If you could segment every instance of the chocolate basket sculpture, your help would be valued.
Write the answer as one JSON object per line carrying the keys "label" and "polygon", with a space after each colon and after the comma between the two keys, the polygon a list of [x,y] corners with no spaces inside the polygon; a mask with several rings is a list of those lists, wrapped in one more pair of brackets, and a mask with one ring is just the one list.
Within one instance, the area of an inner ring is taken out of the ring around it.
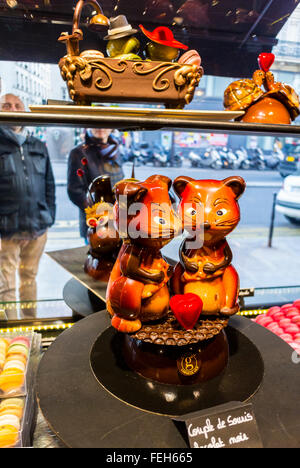
{"label": "chocolate basket sculpture", "polygon": [[94,0],[89,1],[79,0],[74,13],[72,34],[62,33],[58,41],[66,43],[67,55],[62,58],[59,63],[62,77],[67,83],[71,99],[78,105],[88,105],[94,102],[138,102],[163,103],[168,108],[182,108],[192,101],[195,90],[203,74],[203,70],[198,61],[191,60],[189,53],[197,51],[189,51],[181,57],[178,62],[150,60],[127,60],[123,58],[105,58],[103,53],[97,50],[87,50],[80,53],[79,46],[79,41],[83,39],[83,33],[79,26],[82,10],[85,5],[92,5],[97,13],[90,21],[90,26],[94,29],[109,25],[109,20],[105,17],[99,4]]}

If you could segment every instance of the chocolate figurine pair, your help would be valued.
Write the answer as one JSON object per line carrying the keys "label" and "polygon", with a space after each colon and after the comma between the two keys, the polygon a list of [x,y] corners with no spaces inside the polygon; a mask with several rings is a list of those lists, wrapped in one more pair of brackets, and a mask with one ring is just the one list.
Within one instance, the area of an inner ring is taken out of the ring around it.
{"label": "chocolate figurine pair", "polygon": [[[208,317],[216,316],[228,318],[238,312],[239,277],[231,263],[232,254],[225,237],[234,230],[240,219],[240,213],[238,201],[247,186],[241,177],[231,177],[222,181],[208,180],[196,180],[183,176],[175,179],[173,187],[180,200],[178,210],[174,209],[169,193],[173,181],[166,176],[154,175],[143,182],[131,181],[122,181],[115,185],[116,200],[114,210],[115,225],[123,242],[109,279],[107,291],[107,309],[112,318],[112,326],[123,333],[136,333],[144,323],[152,323],[168,317],[171,295],[182,295],[188,299],[190,294],[198,296],[203,304],[202,315]],[[179,234],[185,228],[188,233],[180,248],[180,261],[174,268],[168,264],[160,250]]]}
{"label": "chocolate figurine pair", "polygon": [[[104,39],[108,41],[106,50],[109,57],[114,59],[140,61],[144,59],[139,55],[140,47],[140,42],[135,36],[139,31],[131,26],[124,15],[120,15],[110,19],[110,25],[108,30],[108,34]],[[162,26],[157,27],[154,31],[148,31],[143,25],[139,25],[142,32],[149,40],[145,48],[144,55],[146,60],[155,61],[174,62],[178,60],[180,50],[188,50],[188,47],[175,39],[172,31],[168,27]],[[183,64],[187,63],[191,65],[195,64],[200,67],[201,63],[201,59],[197,51],[193,50],[186,53],[180,58],[178,62]]]}

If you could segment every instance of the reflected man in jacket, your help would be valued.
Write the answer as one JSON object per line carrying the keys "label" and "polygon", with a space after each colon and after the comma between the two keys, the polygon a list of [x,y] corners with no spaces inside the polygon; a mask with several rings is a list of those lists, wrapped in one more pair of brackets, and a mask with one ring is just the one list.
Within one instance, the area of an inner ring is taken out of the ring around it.
{"label": "reflected man in jacket", "polygon": [[[17,301],[16,284],[16,277],[18,272],[19,282],[19,300],[26,302],[21,309],[22,317],[33,316],[36,310],[36,304],[29,304],[37,300],[37,289],[36,278],[41,257],[44,250],[47,238],[47,230],[55,222],[55,182],[48,152],[44,143],[28,134],[26,128],[14,126],[16,127],[0,127],[0,234],[1,238],[0,261],[0,302],[13,302]],[[8,94],[0,98],[0,110],[5,112],[24,111],[24,105],[20,98],[12,94]],[[16,308],[12,303],[10,315],[8,307],[8,318],[16,318]]]}
{"label": "reflected man in jacket", "polygon": [[[86,201],[86,196],[88,187],[95,178],[101,175],[109,175],[111,180],[112,187],[119,181],[125,177],[123,173],[118,141],[111,135],[112,129],[88,129],[85,135],[85,139],[84,143],[77,146],[70,153],[68,163],[68,194],[70,199],[79,209],[80,234],[85,240],[87,235],[86,216],[84,210],[87,206]],[[77,174],[78,169],[84,170],[84,177],[79,177]],[[82,164],[82,159],[85,159],[86,165]]]}

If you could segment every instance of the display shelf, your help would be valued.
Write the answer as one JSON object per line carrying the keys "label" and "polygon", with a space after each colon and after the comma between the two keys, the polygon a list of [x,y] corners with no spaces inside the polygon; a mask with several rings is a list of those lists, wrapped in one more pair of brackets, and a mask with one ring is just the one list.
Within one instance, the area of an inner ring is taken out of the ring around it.
{"label": "display shelf", "polygon": [[[164,414],[138,408],[113,395],[113,391],[108,391],[100,384],[91,367],[92,355],[91,351],[99,337],[110,324],[107,312],[103,311],[81,320],[69,330],[59,336],[42,358],[37,377],[37,392],[40,408],[44,417],[54,432],[67,447],[101,448],[144,447],[155,448],[162,447],[187,448],[186,442],[181,436],[172,419]],[[254,355],[249,355],[244,347],[244,338],[254,346],[263,359],[264,372],[259,375],[259,387],[253,391],[252,382],[248,389],[247,402],[252,402],[264,448],[279,447],[291,448],[299,445],[299,426],[298,422],[299,406],[298,390],[300,383],[296,366],[291,359],[293,350],[282,340],[264,328],[243,317],[233,317],[230,321],[230,328],[233,334],[230,341],[232,364],[236,363],[235,372],[239,369],[245,373],[245,363],[249,364],[249,360],[254,359]],[[170,402],[170,386],[151,382],[147,389],[152,402],[153,395],[165,397],[165,406]],[[117,372],[123,372],[125,381],[129,370],[120,367],[114,358],[113,367],[108,369],[111,375],[116,377],[114,382],[116,390],[122,390],[123,380],[117,378]],[[205,397],[199,400],[199,410],[205,407]],[[257,376],[255,372],[248,372],[248,378],[256,380]],[[155,394],[152,389],[157,386],[165,392]],[[245,374],[245,379],[238,378],[240,383],[247,381]],[[105,352],[111,353],[113,349],[107,348]],[[205,395],[210,399],[211,391]]]}
{"label": "display shelf", "polygon": [[90,128],[112,128],[125,130],[180,130],[206,132],[224,133],[237,134],[254,134],[278,136],[300,136],[300,125],[294,125],[247,124],[242,122],[228,121],[203,120],[188,118],[182,118],[177,115],[173,117],[164,117],[149,115],[145,115],[141,116],[137,115],[130,116],[114,115],[105,115],[59,114],[28,112],[0,112],[0,125],[43,126],[56,126]]}
{"label": "display shelf", "polygon": [[286,286],[282,287],[256,288],[253,297],[246,297],[244,301],[244,308],[249,309],[268,309],[274,306],[282,306],[288,303],[292,303],[300,298],[300,286]]}
{"label": "display shelf", "polygon": [[[69,273],[74,278],[86,288],[97,296],[100,301],[102,301],[102,307],[105,303],[107,283],[95,279],[86,274],[84,270],[84,266],[88,251],[87,246],[82,247],[49,252],[48,255]],[[73,297],[77,297],[76,287],[72,293]],[[96,311],[103,310],[101,308]]]}
{"label": "display shelf", "polygon": [[[106,300],[106,290],[107,284],[89,277],[84,271],[83,267],[87,251],[86,247],[75,248],[51,252],[47,254],[69,273],[72,277],[65,285],[63,294],[65,302],[75,315],[86,316],[92,313],[102,310]],[[248,316],[259,315],[257,314],[250,311],[261,310],[265,310],[273,306],[281,306],[289,302],[292,302],[300,298],[300,286],[289,286],[285,287],[251,288],[241,290],[240,301],[242,315],[244,311],[249,312]],[[171,265],[175,266],[176,260],[167,256],[166,261]]]}

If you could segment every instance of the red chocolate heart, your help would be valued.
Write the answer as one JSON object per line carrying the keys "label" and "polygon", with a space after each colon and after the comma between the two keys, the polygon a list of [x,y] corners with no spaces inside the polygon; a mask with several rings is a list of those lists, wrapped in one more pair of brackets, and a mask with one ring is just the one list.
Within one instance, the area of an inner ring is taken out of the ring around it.
{"label": "red chocolate heart", "polygon": [[272,53],[261,53],[258,58],[258,62],[261,70],[265,71],[263,72],[268,72],[273,64],[275,60],[275,55]]}
{"label": "red chocolate heart", "polygon": [[193,328],[197,322],[202,311],[203,303],[200,297],[195,294],[191,293],[186,294],[173,296],[170,300],[170,307],[177,320],[184,329],[188,330]]}

